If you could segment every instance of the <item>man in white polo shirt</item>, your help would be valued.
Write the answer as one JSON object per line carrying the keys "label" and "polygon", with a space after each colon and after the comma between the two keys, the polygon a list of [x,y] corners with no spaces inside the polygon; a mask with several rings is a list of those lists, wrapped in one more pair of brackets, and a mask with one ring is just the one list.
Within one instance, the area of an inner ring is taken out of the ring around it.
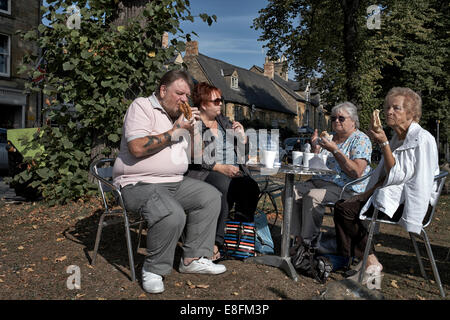
{"label": "man in white polo shirt", "polygon": [[[179,129],[185,129],[193,137],[194,127],[194,119],[187,121],[179,109],[180,102],[187,102],[193,86],[191,78],[186,72],[173,70],[168,72],[161,78],[159,87],[150,98],[138,98],[132,102],[124,118],[123,132],[119,154],[113,169],[114,184],[120,187],[127,210],[141,212],[148,222],[147,245],[147,254],[142,271],[143,289],[150,293],[160,293],[164,291],[163,276],[171,272],[177,242],[181,235],[183,244],[183,256],[180,262],[179,271],[189,273],[220,274],[226,271],[225,265],[216,264],[204,257],[212,257],[216,226],[220,210],[221,196],[219,191],[205,182],[184,176],[188,166],[188,142],[184,139],[172,139],[172,135],[179,133]],[[194,118],[199,119],[199,110],[192,108]]]}

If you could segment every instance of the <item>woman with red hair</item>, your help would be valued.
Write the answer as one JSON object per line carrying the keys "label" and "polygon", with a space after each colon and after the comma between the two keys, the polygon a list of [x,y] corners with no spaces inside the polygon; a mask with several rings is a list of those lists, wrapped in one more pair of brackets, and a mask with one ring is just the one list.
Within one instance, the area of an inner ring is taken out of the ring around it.
{"label": "woman with red hair", "polygon": [[193,164],[189,166],[188,176],[202,180],[216,187],[222,194],[221,212],[218,220],[213,260],[220,259],[219,249],[223,244],[225,223],[231,208],[235,206],[235,215],[234,220],[239,220],[247,222],[253,222],[260,191],[258,185],[252,178],[249,171],[245,165],[245,155],[238,151],[245,149],[240,147],[248,144],[243,125],[236,121],[232,121],[221,113],[222,99],[221,90],[205,82],[201,82],[195,85],[192,97],[194,106],[200,110],[203,139],[203,155],[201,164]]}

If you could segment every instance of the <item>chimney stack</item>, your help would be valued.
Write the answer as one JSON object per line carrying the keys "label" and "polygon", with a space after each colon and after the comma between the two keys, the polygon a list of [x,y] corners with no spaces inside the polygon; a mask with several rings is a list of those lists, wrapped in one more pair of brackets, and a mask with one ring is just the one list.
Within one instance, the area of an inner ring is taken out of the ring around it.
{"label": "chimney stack", "polygon": [[162,48],[166,49],[168,48],[169,38],[168,32],[164,32],[162,38]]}
{"label": "chimney stack", "polygon": [[265,58],[264,71],[264,75],[269,78],[272,79],[274,78],[274,62],[269,60],[269,58],[267,57]]}
{"label": "chimney stack", "polygon": [[285,56],[283,54],[280,60],[279,58],[278,61],[274,63],[274,72],[280,76],[280,77],[286,81],[288,81],[288,71],[287,60]]}
{"label": "chimney stack", "polygon": [[185,56],[198,56],[198,41],[190,41],[186,43],[186,47]]}

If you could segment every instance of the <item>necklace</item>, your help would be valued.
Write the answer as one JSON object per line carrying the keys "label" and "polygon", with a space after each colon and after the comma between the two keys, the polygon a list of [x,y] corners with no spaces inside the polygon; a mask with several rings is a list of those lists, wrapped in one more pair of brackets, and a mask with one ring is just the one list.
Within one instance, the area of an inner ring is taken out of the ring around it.
{"label": "necklace", "polygon": [[217,128],[217,122],[214,118],[214,120],[207,120],[209,121],[202,120],[204,121],[206,126],[210,128]]}

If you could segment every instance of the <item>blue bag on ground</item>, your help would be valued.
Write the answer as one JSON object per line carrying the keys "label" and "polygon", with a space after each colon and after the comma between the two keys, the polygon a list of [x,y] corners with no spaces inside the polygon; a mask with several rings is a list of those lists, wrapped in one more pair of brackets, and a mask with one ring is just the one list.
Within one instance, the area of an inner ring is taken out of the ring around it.
{"label": "blue bag on ground", "polygon": [[273,241],[268,225],[266,214],[262,212],[257,212],[254,217],[255,228],[256,232],[255,251],[264,254],[274,254],[274,245]]}

